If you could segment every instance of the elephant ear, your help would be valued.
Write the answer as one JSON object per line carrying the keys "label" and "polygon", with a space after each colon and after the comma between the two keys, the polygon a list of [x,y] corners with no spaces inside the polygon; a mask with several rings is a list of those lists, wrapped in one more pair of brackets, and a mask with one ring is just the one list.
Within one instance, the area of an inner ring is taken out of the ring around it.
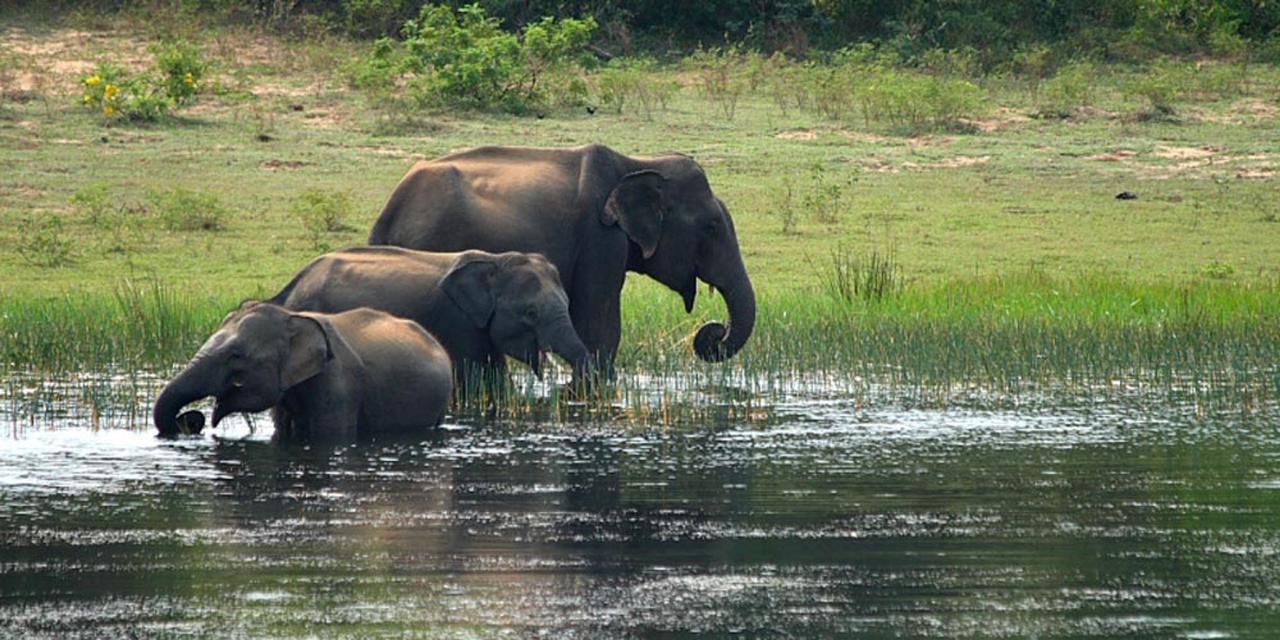
{"label": "elephant ear", "polygon": [[661,233],[663,219],[662,192],[666,179],[656,171],[643,170],[626,175],[610,193],[600,217],[602,224],[607,226],[618,225],[642,250],[644,258],[650,258],[656,250]]}
{"label": "elephant ear", "polygon": [[463,253],[441,280],[440,286],[448,297],[472,320],[476,327],[483,328],[488,326],[494,313],[496,303],[493,290],[494,278],[497,271],[497,264],[491,257],[481,256],[471,253]]}
{"label": "elephant ear", "polygon": [[288,351],[281,372],[281,389],[288,389],[322,372],[330,359],[333,357],[327,329],[319,319],[301,314],[295,314],[290,316],[287,322],[289,339]]}

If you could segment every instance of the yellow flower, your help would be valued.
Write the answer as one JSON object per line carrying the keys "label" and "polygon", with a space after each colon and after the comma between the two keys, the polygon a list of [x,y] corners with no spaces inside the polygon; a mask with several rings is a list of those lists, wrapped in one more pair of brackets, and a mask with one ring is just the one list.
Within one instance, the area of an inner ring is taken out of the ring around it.
{"label": "yellow flower", "polygon": [[192,72],[187,72],[184,77],[184,82],[189,86],[194,85],[195,81]]}
{"label": "yellow flower", "polygon": [[92,96],[86,93],[83,97],[83,101],[86,105],[92,101]]}
{"label": "yellow flower", "polygon": [[103,80],[96,74],[87,77],[84,81],[84,83],[89,86],[94,86],[100,83]]}
{"label": "yellow flower", "polygon": [[118,86],[111,84],[107,84],[104,89],[104,94],[105,98],[110,99],[115,96],[118,92]]}
{"label": "yellow flower", "polygon": [[103,110],[103,113],[109,116],[116,114],[116,108],[111,105],[106,105]]}

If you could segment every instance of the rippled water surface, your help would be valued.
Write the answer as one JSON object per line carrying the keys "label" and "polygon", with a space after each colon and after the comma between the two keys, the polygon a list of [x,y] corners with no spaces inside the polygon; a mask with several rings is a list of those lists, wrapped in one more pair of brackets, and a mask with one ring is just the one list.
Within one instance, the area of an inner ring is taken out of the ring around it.
{"label": "rippled water surface", "polygon": [[1280,439],[1275,421],[1247,411],[1202,411],[1195,406],[1123,398],[1030,404],[1012,409],[922,409],[798,394],[767,406],[767,419],[674,427],[525,423],[454,424],[428,437],[333,448],[279,446],[269,442],[269,426],[234,423],[214,437],[158,442],[139,418],[133,429],[54,419],[11,420],[0,438],[0,637],[666,637],[690,635],[765,637],[1274,637],[1280,627]]}

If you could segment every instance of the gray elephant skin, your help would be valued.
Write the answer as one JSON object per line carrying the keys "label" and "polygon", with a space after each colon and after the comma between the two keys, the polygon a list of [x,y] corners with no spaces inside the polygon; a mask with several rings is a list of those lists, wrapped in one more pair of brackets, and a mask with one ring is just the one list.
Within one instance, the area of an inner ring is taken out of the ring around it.
{"label": "gray elephant skin", "polygon": [[580,376],[589,361],[587,349],[578,336],[569,317],[568,301],[555,268],[542,255],[508,252],[499,254],[477,251],[434,253],[385,246],[352,248],[320,255],[269,301],[290,309],[332,313],[365,306],[415,321],[438,339],[452,358],[456,385],[465,389],[467,370],[479,367],[505,375],[507,355],[528,364],[541,377],[543,352],[550,351],[562,357]]}
{"label": "gray elephant skin", "polygon": [[440,424],[452,394],[451,366],[447,353],[432,336],[414,322],[365,308],[334,314],[294,312],[273,304],[250,301],[230,313],[184,369],[166,385],[154,404],[153,422],[162,436],[180,431],[178,413],[186,404],[212,395],[216,399],[212,423],[214,427],[229,413],[273,410],[277,439],[348,440],[384,432],[406,432]]}
{"label": "gray elephant skin", "polygon": [[627,270],[646,274],[680,294],[691,312],[699,278],[723,293],[729,313],[728,327],[716,321],[703,324],[694,339],[694,351],[705,361],[719,361],[732,357],[744,346],[753,331],[756,309],[754,290],[741,256],[733,220],[723,202],[712,192],[703,169],[687,156],[629,157],[600,144],[568,149],[482,146],[416,164],[396,187],[372,229],[368,242],[435,251],[485,250],[541,253],[557,268],[570,302],[570,315],[578,334],[599,364],[610,371],[620,338],[620,295]]}

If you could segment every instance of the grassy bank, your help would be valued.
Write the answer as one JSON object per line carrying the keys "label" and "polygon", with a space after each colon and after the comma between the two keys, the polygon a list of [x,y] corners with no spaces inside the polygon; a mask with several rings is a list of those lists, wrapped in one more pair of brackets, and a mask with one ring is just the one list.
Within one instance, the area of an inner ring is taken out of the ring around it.
{"label": "grassy bank", "polygon": [[[1032,273],[912,285],[874,301],[841,299],[827,294],[768,292],[761,294],[758,324],[748,349],[728,367],[748,373],[794,375],[806,371],[887,377],[942,384],[965,381],[1000,386],[1036,381],[1107,381],[1142,376],[1175,376],[1193,369],[1234,371],[1243,376],[1271,369],[1280,354],[1280,299],[1273,286],[1220,283],[1147,283],[1101,276],[1066,279]],[[52,298],[7,297],[0,305],[0,355],[9,370],[32,369],[54,372],[119,367],[162,371],[190,356],[240,298],[196,295],[167,286],[126,281],[111,293],[68,293]],[[633,276],[625,297],[621,367],[657,375],[723,368],[696,362],[687,342],[701,321],[724,317],[720,299],[703,294],[693,314],[685,314],[677,297],[656,285]]]}

